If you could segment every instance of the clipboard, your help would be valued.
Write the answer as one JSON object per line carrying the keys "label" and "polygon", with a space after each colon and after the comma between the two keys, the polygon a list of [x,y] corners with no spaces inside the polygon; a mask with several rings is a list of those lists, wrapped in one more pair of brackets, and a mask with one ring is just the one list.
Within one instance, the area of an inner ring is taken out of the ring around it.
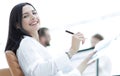
{"label": "clipboard", "polygon": [[89,64],[94,61],[98,59],[102,56],[103,56],[105,52],[107,47],[109,47],[109,46],[113,40],[103,40],[101,41],[97,44],[96,45],[94,49],[94,51],[97,51],[95,55],[93,55],[91,59],[88,63]]}

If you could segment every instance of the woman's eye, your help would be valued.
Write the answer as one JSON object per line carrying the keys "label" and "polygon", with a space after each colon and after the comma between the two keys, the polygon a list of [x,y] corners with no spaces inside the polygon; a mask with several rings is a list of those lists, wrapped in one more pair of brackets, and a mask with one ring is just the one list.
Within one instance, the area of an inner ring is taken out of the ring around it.
{"label": "woman's eye", "polygon": [[36,13],[38,12],[33,12],[34,15],[38,14]]}
{"label": "woman's eye", "polygon": [[27,18],[28,16],[29,15],[25,15],[24,17],[23,15],[23,18]]}

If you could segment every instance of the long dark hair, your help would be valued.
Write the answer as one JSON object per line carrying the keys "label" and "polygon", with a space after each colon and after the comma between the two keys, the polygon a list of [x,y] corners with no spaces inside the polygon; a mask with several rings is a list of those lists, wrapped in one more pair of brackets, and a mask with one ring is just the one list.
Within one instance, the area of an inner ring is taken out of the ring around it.
{"label": "long dark hair", "polygon": [[[22,10],[23,6],[28,5],[32,6],[34,9],[35,9],[32,4],[28,3],[19,3],[21,4],[16,4],[18,5],[14,6],[10,14],[9,23],[9,25],[8,38],[7,43],[5,49],[5,51],[10,50],[14,52],[16,55],[16,50],[18,49],[20,42],[23,37],[23,35],[31,36],[23,29],[22,24]],[[18,25],[19,28],[17,28]]]}

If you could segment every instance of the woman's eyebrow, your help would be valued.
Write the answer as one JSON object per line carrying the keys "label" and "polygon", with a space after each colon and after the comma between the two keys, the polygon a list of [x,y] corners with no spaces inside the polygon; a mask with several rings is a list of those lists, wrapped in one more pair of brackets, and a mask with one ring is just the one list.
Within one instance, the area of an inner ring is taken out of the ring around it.
{"label": "woman's eyebrow", "polygon": [[24,12],[26,13],[23,13],[23,15],[26,14],[28,14],[28,12]]}
{"label": "woman's eyebrow", "polygon": [[[26,14],[28,14],[28,12],[24,12],[26,13],[23,13],[23,15]],[[36,10],[32,10],[32,12],[36,12]]]}
{"label": "woman's eyebrow", "polygon": [[36,10],[32,10],[32,12],[36,12]]}
{"label": "woman's eyebrow", "polygon": [[[24,16],[24,14],[28,14],[30,13],[27,12],[23,13]],[[32,12],[36,12],[36,10],[32,10]]]}

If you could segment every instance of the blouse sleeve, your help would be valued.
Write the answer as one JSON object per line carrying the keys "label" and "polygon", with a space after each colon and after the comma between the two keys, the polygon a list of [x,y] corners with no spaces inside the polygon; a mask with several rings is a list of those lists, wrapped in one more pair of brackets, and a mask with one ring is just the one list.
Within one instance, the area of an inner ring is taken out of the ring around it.
{"label": "blouse sleeve", "polygon": [[[17,51],[17,55],[19,63],[25,75],[26,76],[81,76],[79,71],[76,69],[72,69],[67,72],[64,69],[68,67],[68,68],[70,67],[66,65],[70,63],[68,62],[70,62],[68,57],[65,55],[64,55],[61,57],[55,60],[47,59],[47,57],[45,58],[42,56],[45,54],[42,54],[42,50],[43,51],[45,50],[41,48],[43,47],[38,47],[37,48],[38,44],[30,39],[23,39],[21,42],[19,47]],[[41,55],[40,53],[38,52],[41,52]]]}

